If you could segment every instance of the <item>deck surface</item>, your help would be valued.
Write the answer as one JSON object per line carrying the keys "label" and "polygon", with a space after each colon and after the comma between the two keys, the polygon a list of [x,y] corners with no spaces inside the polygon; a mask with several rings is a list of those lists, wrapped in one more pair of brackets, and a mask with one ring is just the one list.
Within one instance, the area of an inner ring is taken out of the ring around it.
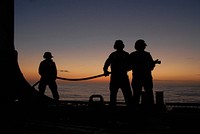
{"label": "deck surface", "polygon": [[41,106],[31,106],[18,104],[13,106],[6,106],[2,109],[1,120],[1,124],[2,129],[6,132],[13,132],[23,134],[41,134],[45,133],[52,134],[64,134],[68,133],[73,134],[128,134],[132,133],[137,134],[170,134],[181,133],[179,134],[187,133],[191,134],[199,131],[200,111],[199,104],[167,104],[162,107],[155,106],[149,110],[149,107],[141,106],[128,108],[122,104],[119,104],[115,109],[111,108],[107,105],[88,105],[88,102],[78,102],[62,101],[59,106],[55,105]]}

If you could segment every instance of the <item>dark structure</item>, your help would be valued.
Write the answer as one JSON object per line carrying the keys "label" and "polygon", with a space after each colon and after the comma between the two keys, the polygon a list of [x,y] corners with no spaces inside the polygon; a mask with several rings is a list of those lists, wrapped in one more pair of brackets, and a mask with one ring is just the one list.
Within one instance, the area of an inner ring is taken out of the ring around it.
{"label": "dark structure", "polygon": [[35,103],[43,101],[44,102],[48,102],[52,100],[46,96],[39,96],[37,90],[31,87],[31,85],[27,82],[22,73],[19,67],[18,62],[18,54],[14,46],[14,0],[1,0],[0,3],[0,50],[1,64],[0,68],[1,72],[1,81],[0,103],[11,104],[16,101],[19,101],[25,103]]}

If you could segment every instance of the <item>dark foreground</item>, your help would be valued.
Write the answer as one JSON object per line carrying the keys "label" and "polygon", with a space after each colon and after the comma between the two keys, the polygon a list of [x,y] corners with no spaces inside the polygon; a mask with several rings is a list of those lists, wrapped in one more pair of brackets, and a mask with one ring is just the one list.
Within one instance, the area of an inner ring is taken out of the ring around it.
{"label": "dark foreground", "polygon": [[1,131],[4,133],[10,133],[12,132],[22,134],[67,134],[65,133],[74,134],[140,134],[181,134],[186,133],[188,134],[199,133],[200,109],[200,104],[167,104],[160,106],[156,105],[150,108],[142,105],[135,107],[128,108],[122,104],[119,104],[115,109],[111,108],[107,105],[103,105],[96,103],[90,104],[87,102],[79,102],[61,101],[60,106],[54,105],[48,105],[44,106],[17,104],[2,106],[1,113]]}

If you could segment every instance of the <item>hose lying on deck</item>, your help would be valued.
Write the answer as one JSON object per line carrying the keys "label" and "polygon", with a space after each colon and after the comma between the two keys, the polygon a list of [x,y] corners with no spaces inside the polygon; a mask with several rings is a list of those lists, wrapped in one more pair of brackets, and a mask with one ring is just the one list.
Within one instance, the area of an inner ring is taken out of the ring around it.
{"label": "hose lying on deck", "polygon": [[[105,74],[101,74],[93,76],[82,78],[66,78],[62,77],[58,77],[56,78],[62,80],[75,81],[79,81],[92,79],[100,77],[105,76]],[[38,83],[39,84],[40,81],[38,81],[31,87],[35,87]],[[108,73],[111,74],[111,72]]]}

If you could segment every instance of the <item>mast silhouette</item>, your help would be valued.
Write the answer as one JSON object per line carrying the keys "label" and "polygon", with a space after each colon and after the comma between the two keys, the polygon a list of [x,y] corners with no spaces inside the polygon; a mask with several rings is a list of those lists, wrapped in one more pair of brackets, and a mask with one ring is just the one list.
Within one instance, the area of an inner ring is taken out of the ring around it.
{"label": "mast silhouette", "polygon": [[52,99],[46,96],[40,96],[37,90],[36,90],[27,82],[22,73],[19,66],[18,61],[18,54],[14,46],[14,0],[0,0],[0,52],[1,62],[0,69],[1,73],[0,86],[1,87],[0,94],[0,103],[11,104],[17,101],[19,102],[28,103],[35,103],[48,102],[52,101]]}

